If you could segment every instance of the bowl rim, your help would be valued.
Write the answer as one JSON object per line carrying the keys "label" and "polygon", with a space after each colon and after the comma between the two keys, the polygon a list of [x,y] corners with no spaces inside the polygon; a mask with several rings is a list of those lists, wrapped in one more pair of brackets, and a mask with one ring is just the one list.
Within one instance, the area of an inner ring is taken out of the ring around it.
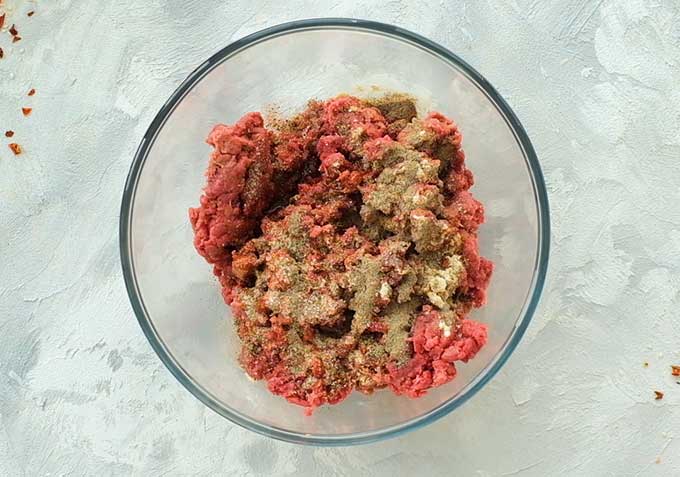
{"label": "bowl rim", "polygon": [[[122,270],[127,291],[133,310],[145,335],[162,362],[181,384],[202,403],[220,415],[245,428],[269,437],[293,443],[326,446],[340,446],[367,443],[397,436],[422,427],[446,415],[466,402],[491,380],[508,359],[520,341],[538,305],[547,274],[550,242],[550,217],[547,191],[537,155],[525,130],[508,104],[488,81],[465,61],[444,47],[420,35],[393,25],[372,21],[347,18],[314,18],[287,22],[263,29],[235,41],[220,50],[190,73],[159,110],[141,140],[132,162],[123,191],[119,225],[119,242]],[[314,435],[278,428],[263,424],[224,405],[192,378],[165,347],[146,311],[137,283],[130,246],[131,238],[131,223],[136,187],[147,156],[156,136],[181,100],[208,72],[231,56],[248,47],[273,37],[296,32],[331,29],[365,31],[407,42],[428,52],[459,69],[484,92],[504,118],[522,149],[531,180],[537,209],[538,241],[531,286],[524,304],[524,314],[515,325],[515,329],[491,362],[467,385],[459,393],[428,412],[402,423],[367,432],[331,435]]]}

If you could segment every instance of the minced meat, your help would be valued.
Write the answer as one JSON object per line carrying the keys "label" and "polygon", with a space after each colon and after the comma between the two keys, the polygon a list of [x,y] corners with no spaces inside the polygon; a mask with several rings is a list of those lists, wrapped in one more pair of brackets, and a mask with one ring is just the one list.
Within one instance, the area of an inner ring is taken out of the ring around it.
{"label": "minced meat", "polygon": [[371,101],[344,95],[324,101],[312,101],[303,113],[267,129],[260,113],[249,113],[232,126],[216,125],[207,140],[214,149],[206,174],[207,182],[198,208],[189,210],[196,250],[213,266],[232,311],[242,346],[239,361],[251,378],[266,380],[270,391],[311,410],[320,405],[338,403],[356,389],[367,394],[384,387],[414,398],[455,378],[455,361],[469,361],[487,341],[487,326],[466,318],[473,307],[483,306],[493,264],[479,255],[476,230],[484,219],[484,208],[469,192],[474,178],[465,165],[460,132],[453,121],[436,112],[419,119],[414,101],[406,95],[392,94]]}

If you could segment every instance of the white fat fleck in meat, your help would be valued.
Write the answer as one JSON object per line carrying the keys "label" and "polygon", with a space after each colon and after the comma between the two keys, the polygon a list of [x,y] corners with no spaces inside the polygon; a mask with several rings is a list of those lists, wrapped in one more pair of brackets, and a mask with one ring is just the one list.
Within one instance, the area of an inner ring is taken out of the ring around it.
{"label": "white fat fleck in meat", "polygon": [[381,286],[379,290],[379,294],[380,298],[384,299],[388,299],[391,295],[392,291],[392,287],[386,282],[382,282]]}
{"label": "white fat fleck in meat", "polygon": [[444,331],[443,332],[443,336],[448,338],[451,334],[451,328],[444,320],[440,320],[439,323],[439,328]]}

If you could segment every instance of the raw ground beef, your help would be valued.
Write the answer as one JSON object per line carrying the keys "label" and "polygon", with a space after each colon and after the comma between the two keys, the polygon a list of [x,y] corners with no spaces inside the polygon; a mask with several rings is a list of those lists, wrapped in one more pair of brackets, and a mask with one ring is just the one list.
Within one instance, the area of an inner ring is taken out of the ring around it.
{"label": "raw ground beef", "polygon": [[356,389],[367,394],[384,387],[414,398],[455,378],[455,362],[471,360],[487,340],[487,326],[466,318],[472,308],[483,306],[493,264],[479,255],[476,230],[484,220],[484,208],[469,192],[474,177],[466,167],[460,132],[454,122],[437,112],[418,119],[414,101],[406,95],[392,94],[372,101],[343,95],[326,101],[311,101],[305,111],[268,129],[259,113],[248,113],[234,125],[215,125],[207,141],[214,148],[206,174],[207,182],[198,207],[189,211],[197,251],[213,266],[226,302],[231,305],[242,348],[239,361],[252,378],[266,380],[270,391],[310,410],[320,405],[338,403]]}

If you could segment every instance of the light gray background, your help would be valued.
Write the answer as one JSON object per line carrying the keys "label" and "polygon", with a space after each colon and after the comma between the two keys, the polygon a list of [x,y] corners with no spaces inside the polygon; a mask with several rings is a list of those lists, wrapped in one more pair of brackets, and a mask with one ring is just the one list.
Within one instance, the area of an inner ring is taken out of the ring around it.
{"label": "light gray background", "polygon": [[[15,158],[0,135],[0,475],[397,475],[401,472],[460,476],[629,475],[680,475],[680,387],[670,375],[670,363],[680,364],[680,17],[678,1],[499,0],[452,2],[371,1],[63,0],[32,2],[7,1],[24,40],[12,46],[5,32],[0,37],[6,56],[0,63],[0,132],[11,128],[27,152]],[[543,300],[523,342],[498,376],[463,408],[423,430],[379,444],[347,449],[312,449],[276,442],[238,428],[202,406],[167,373],[145,340],[129,306],[119,266],[117,229],[120,197],[126,174],[139,140],[162,103],[196,65],[230,41],[278,22],[313,16],[351,16],[395,23],[439,41],[475,66],[505,96],[527,128],[542,162],[551,200],[553,231],[551,270]],[[22,118],[20,106],[33,105],[33,116]],[[652,399],[655,388],[666,392],[662,402]],[[31,100],[24,95],[31,86],[39,91]]]}

